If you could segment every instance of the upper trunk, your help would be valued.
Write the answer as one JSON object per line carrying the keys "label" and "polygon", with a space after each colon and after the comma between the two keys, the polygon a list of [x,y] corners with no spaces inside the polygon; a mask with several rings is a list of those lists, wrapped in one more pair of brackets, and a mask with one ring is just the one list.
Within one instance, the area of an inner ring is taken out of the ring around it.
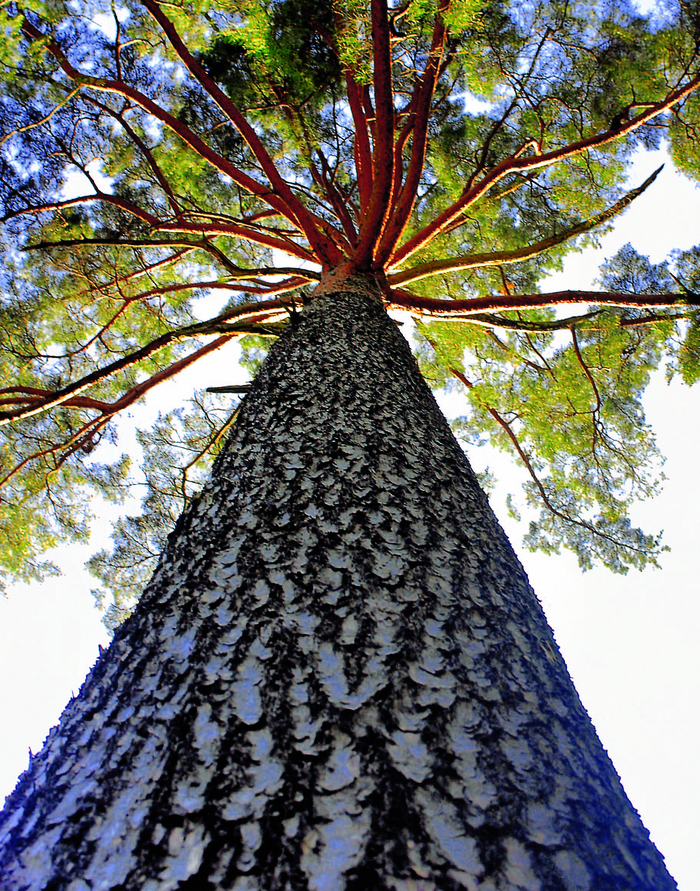
{"label": "upper trunk", "polygon": [[527,579],[394,323],[369,293],[346,291],[317,297],[270,351],[204,493],[179,522],[151,584],[13,794],[4,815],[0,889],[172,889],[426,891],[518,889],[529,891],[660,891],[675,888],[592,728]]}

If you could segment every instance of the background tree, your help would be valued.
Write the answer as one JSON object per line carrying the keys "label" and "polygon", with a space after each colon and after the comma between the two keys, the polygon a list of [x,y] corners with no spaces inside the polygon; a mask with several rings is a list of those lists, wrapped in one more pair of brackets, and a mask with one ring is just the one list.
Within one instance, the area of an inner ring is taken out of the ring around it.
{"label": "background tree", "polygon": [[[693,34],[679,18],[653,30],[649,57],[638,50],[642,22],[601,9],[598,32],[552,4],[527,13],[462,7],[440,9],[344,10],[325,23],[290,5],[233,13],[222,39],[219,15],[204,10],[199,35],[192,18],[168,20],[157,6],[145,4],[158,26],[132,12],[124,42],[83,35],[84,20],[63,18],[49,35],[51,16],[27,14],[20,27],[32,44],[40,75],[49,57],[57,68],[35,95],[53,102],[15,130],[8,160],[8,219],[47,218],[42,235],[30,246],[58,258],[60,274],[47,281],[44,267],[24,269],[33,279],[37,331],[25,332],[8,310],[8,355],[26,376],[6,392],[5,421],[16,421],[13,451],[23,456],[7,482],[28,485],[19,473],[39,463],[54,514],[22,512],[49,540],[57,524],[76,535],[81,532],[67,498],[56,501],[52,479],[60,474],[76,498],[83,478],[112,492],[124,468],[99,469],[73,457],[91,448],[111,417],[168,374],[242,332],[272,333],[268,324],[291,310],[273,295],[319,278],[327,291],[362,273],[379,277],[387,302],[415,313],[470,320],[470,324],[425,330],[426,361],[438,382],[448,373],[470,390],[477,414],[517,450],[550,514],[531,535],[550,549],[564,541],[576,549],[584,566],[594,552],[614,568],[653,560],[659,542],[631,528],[625,512],[631,497],[652,491],[653,445],[641,426],[638,397],[649,371],[680,332],[688,332],[678,363],[689,379],[693,376],[692,282],[678,274],[690,258],[680,258],[667,287],[650,294],[633,258],[623,256],[622,288],[594,295],[596,304],[618,308],[559,319],[549,307],[592,300],[591,294],[536,295],[536,280],[572,240],[611,219],[636,193],[621,197],[618,184],[632,135],[651,140],[668,111],[682,106],[695,87]],[[206,284],[269,298],[252,304],[239,301],[205,322],[193,321],[189,305],[163,296],[190,292]],[[89,337],[77,330],[68,349],[50,352],[58,332],[39,317],[40,305],[77,317],[75,297],[95,312]],[[449,98],[471,87],[477,69],[492,101],[486,112],[469,115]],[[92,193],[77,198],[56,193],[66,157],[92,182]],[[284,68],[284,55],[269,52],[279,41],[312,59],[312,73]],[[142,43],[150,48],[167,40],[172,63],[157,66],[132,51]],[[227,276],[184,282],[200,256]],[[271,266],[272,248],[322,269]],[[437,300],[420,291],[436,275],[457,299]],[[89,167],[98,156],[115,164],[107,187]],[[179,358],[180,341],[215,336],[205,347]],[[544,429],[522,408],[537,399],[550,423]],[[611,115],[600,96],[613,93],[630,101]],[[219,142],[227,120],[239,131],[225,146]],[[122,141],[137,149],[142,170],[135,169]],[[90,60],[68,56],[68,46],[90,51]],[[490,371],[503,357],[511,364],[500,377]],[[33,169],[17,146],[40,157]],[[127,355],[107,364],[102,349]],[[635,460],[621,446],[636,437]],[[678,115],[683,139],[693,122]],[[44,381],[29,379],[40,365]],[[476,358],[465,368],[464,349]],[[494,298],[492,273],[502,293]],[[78,378],[64,384],[66,369]],[[372,44],[355,39],[365,31]]]}

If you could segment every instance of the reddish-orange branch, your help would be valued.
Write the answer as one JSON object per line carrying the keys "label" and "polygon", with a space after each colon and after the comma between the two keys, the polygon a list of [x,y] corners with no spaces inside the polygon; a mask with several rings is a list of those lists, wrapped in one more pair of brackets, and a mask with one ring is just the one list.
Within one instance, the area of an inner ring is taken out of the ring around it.
{"label": "reddish-orange branch", "polygon": [[406,285],[432,275],[454,271],[505,265],[529,259],[592,229],[611,219],[621,212],[653,183],[663,168],[663,164],[639,187],[629,192],[612,205],[593,217],[547,238],[521,248],[509,251],[495,251],[490,253],[466,255],[423,263],[411,268],[388,274],[387,279],[391,286]]}
{"label": "reddish-orange branch", "polygon": [[[319,234],[312,217],[276,171],[276,181],[284,183],[285,191],[292,194],[295,207],[291,209],[284,197],[250,177],[214,150],[180,121],[144,94],[120,81],[86,75],[77,70],[54,41],[48,41],[46,47],[70,79],[89,89],[120,95],[131,100],[178,135],[200,156],[229,177],[243,189],[259,198],[296,225],[300,226],[314,248],[331,245],[329,253],[338,263],[342,258],[342,254],[327,236]],[[35,27],[25,20],[22,30],[32,39],[43,39],[44,35]],[[302,207],[301,219],[297,210]]]}
{"label": "reddish-orange branch", "polygon": [[365,269],[370,267],[387,218],[391,207],[393,181],[394,152],[393,148],[394,130],[394,104],[392,70],[391,38],[388,19],[386,0],[371,0],[373,60],[373,78],[375,103],[374,149],[372,171],[372,189],[368,209],[362,220],[358,243],[353,259],[357,269]]}
{"label": "reddish-orange branch", "polygon": [[[203,158],[229,177],[245,191],[255,195],[268,203],[284,216],[291,217],[287,209],[277,196],[264,186],[240,170],[223,157],[214,151],[184,124],[144,94],[120,81],[86,75],[77,70],[54,41],[49,40],[46,44],[46,48],[54,57],[67,77],[84,87],[98,91],[119,95],[129,99],[159,120],[179,136]],[[32,39],[44,39],[44,35],[34,26],[25,20],[22,27],[25,34]]]}
{"label": "reddish-orange branch", "polygon": [[293,218],[302,230],[322,263],[334,266],[343,259],[342,253],[337,249],[334,239],[328,234],[329,224],[312,214],[297,197],[279,172],[257,133],[235,104],[220,88],[188,50],[173,24],[163,12],[155,0],[142,0],[145,6],[163,30],[175,51],[187,69],[202,86],[236,127],[257,160],[275,192],[280,198],[286,209],[285,216]]}
{"label": "reddish-orange branch", "polygon": [[368,85],[363,83],[359,85],[360,95],[363,111],[367,124],[371,143],[374,143],[375,137],[375,129],[376,117],[371,95]]}
{"label": "reddish-orange branch", "polygon": [[[157,296],[181,291],[208,290],[216,290],[239,291],[243,289],[239,281],[228,281],[212,280],[210,281],[198,281],[157,286],[142,292],[123,298],[126,303],[141,301]],[[305,271],[298,271],[291,267],[271,268],[255,270],[240,270],[241,274],[240,281],[256,281],[259,275],[287,275],[287,278],[279,282],[267,282],[261,283],[266,287],[275,288],[282,285],[285,290],[298,287],[318,279],[320,274],[311,272],[307,275]]]}
{"label": "reddish-orange branch", "polygon": [[56,241],[41,241],[26,245],[23,249],[28,251],[40,249],[97,246],[130,247],[134,248],[143,247],[182,247],[206,251],[216,257],[226,269],[235,271],[236,267],[226,260],[225,256],[213,243],[208,241],[208,237],[214,235],[233,235],[277,249],[307,262],[316,263],[316,259],[311,253],[295,243],[284,239],[275,239],[260,231],[260,240],[253,237],[254,230],[233,231],[233,227],[226,229],[220,226],[210,228],[203,226],[192,226],[188,228],[186,223],[172,227],[170,231],[167,226],[158,226],[162,231],[187,232],[205,236],[199,241],[194,243],[183,238],[172,237],[160,240],[153,238],[124,236],[101,238],[60,239]]}
{"label": "reddish-orange branch", "polygon": [[[131,388],[116,401],[112,403],[86,396],[74,396],[61,403],[65,407],[77,408],[99,411],[102,416],[110,417],[128,407],[161,382],[177,374],[204,356],[218,349],[235,336],[231,334],[222,336],[211,342]],[[0,395],[15,393],[22,395],[1,397],[0,404],[39,404],[51,399],[56,393],[45,389],[32,387],[19,387],[0,390]]]}
{"label": "reddish-orange branch", "polygon": [[[7,387],[0,391],[0,405],[29,405],[52,395],[51,390],[46,390],[39,387]],[[111,407],[111,403],[98,399],[93,399],[88,396],[77,396],[64,404],[77,408],[91,408],[100,411],[106,411]]]}
{"label": "reddish-orange branch", "polygon": [[[0,487],[8,482],[25,466],[32,461],[65,449],[63,456],[57,460],[57,467],[72,454],[94,439],[95,435],[105,426],[109,419],[132,405],[154,387],[166,380],[173,377],[206,355],[218,349],[231,340],[234,335],[224,335],[205,345],[191,354],[176,362],[139,384],[131,388],[114,403],[110,403],[88,397],[75,396],[66,400],[61,404],[67,407],[99,411],[99,416],[89,421],[68,440],[51,448],[37,452],[25,459],[0,480]],[[21,389],[26,393],[25,400],[34,395],[43,402],[55,394],[45,390],[27,387]],[[14,400],[0,400],[1,404]]]}
{"label": "reddish-orange branch", "polygon": [[308,262],[316,262],[315,256],[292,240],[284,237],[271,235],[260,227],[251,227],[244,224],[214,222],[190,223],[181,218],[176,222],[164,221],[127,200],[109,193],[98,192],[62,201],[53,202],[38,206],[21,209],[8,216],[17,216],[67,208],[98,201],[118,207],[146,223],[156,232],[166,232],[189,233],[209,237],[221,235],[232,236],[286,253]]}
{"label": "reddish-orange branch", "polygon": [[146,380],[132,388],[113,404],[111,415],[119,412],[130,406],[147,392],[163,381],[172,377],[193,364],[206,355],[217,350],[231,340],[235,334],[221,336],[157,373],[151,376]]}
{"label": "reddish-orange branch", "polygon": [[189,233],[207,237],[211,237],[220,235],[236,237],[240,239],[275,249],[308,262],[316,262],[316,257],[308,250],[287,238],[277,237],[269,234],[261,228],[246,226],[242,224],[227,224],[216,221],[197,223],[189,223],[181,220],[177,222],[159,222],[155,228],[158,232]]}
{"label": "reddish-orange branch", "polygon": [[575,327],[573,324],[570,328],[573,348],[578,361],[591,386],[596,399],[596,406],[592,413],[596,418],[601,408],[601,396],[596,382],[588,366],[583,357],[581,352]]}
{"label": "reddish-orange branch", "polygon": [[[303,276],[295,276],[276,283],[266,282],[259,282],[253,285],[240,285],[237,290],[243,293],[256,294],[262,297],[267,297],[292,292],[314,280]],[[265,307],[269,303],[265,301]]]}
{"label": "reddish-orange branch", "polygon": [[134,365],[174,342],[179,338],[174,332],[168,332],[137,351],[121,357],[108,365],[95,371],[76,382],[60,389],[33,405],[24,409],[10,412],[0,412],[0,426],[24,418],[30,417],[62,404],[79,395],[90,387],[124,369]]}
{"label": "reddish-orange branch", "polygon": [[404,151],[409,138],[411,136],[415,122],[415,111],[416,101],[418,97],[418,84],[416,84],[409,103],[401,109],[399,116],[404,122],[403,126],[396,134],[394,149],[394,194],[398,195],[403,181]]}
{"label": "reddish-orange branch", "polygon": [[700,85],[700,75],[696,75],[687,83],[668,94],[663,100],[647,108],[635,118],[617,128],[603,131],[550,152],[522,157],[518,152],[498,164],[477,183],[465,189],[459,199],[447,208],[426,226],[390,255],[390,265],[395,266],[429,243],[443,232],[448,230],[456,219],[506,176],[544,168],[592,149],[600,148],[626,136],[643,126],[687,97]]}
{"label": "reddish-orange branch", "polygon": [[413,133],[411,156],[403,185],[397,199],[389,222],[385,229],[376,257],[378,263],[382,266],[393,252],[411,216],[416,199],[417,192],[424,166],[427,148],[428,126],[433,98],[441,69],[441,62],[447,33],[443,17],[449,6],[449,0],[441,0],[433,31],[430,53],[422,76],[416,85],[412,101]]}
{"label": "reddish-orange branch", "polygon": [[[0,405],[30,405],[53,395],[51,391],[43,388],[33,387],[18,387],[0,389]],[[102,412],[107,412],[111,410],[112,404],[105,401],[84,396],[77,396],[63,404],[70,407],[96,410]]]}
{"label": "reddish-orange branch", "polygon": [[[348,102],[355,127],[355,134],[353,142],[353,154],[355,163],[356,179],[360,203],[360,214],[355,206],[351,207],[358,221],[368,207],[372,183],[372,155],[370,143],[368,122],[362,102],[360,89],[353,69],[347,65],[344,71]],[[324,25],[312,19],[312,24],[334,53],[340,58],[341,54],[336,40]],[[349,217],[345,204],[341,201],[345,214],[345,219],[338,213],[340,221],[352,245],[357,246],[357,234],[354,223],[346,224]],[[336,8],[334,15],[338,24],[342,29],[342,16]],[[334,209],[339,212],[335,204],[331,199]],[[324,169],[324,175],[328,172]]]}
{"label": "reddish-orange branch", "polygon": [[363,216],[369,206],[372,189],[372,156],[370,143],[368,122],[362,102],[360,89],[351,71],[346,71],[345,76],[348,99],[355,129],[354,146],[355,165],[360,202],[360,209]]}

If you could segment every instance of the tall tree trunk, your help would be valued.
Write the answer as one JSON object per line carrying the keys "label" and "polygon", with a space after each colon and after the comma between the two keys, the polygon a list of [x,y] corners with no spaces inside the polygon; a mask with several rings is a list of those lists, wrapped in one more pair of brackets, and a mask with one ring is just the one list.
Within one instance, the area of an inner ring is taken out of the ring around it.
{"label": "tall tree trunk", "polygon": [[0,889],[141,890],[212,889],[243,891],[458,891],[589,891],[664,890],[676,887],[626,796],[575,692],[539,603],[396,326],[373,294],[358,287],[316,298],[274,346],[251,390],[207,489],[180,521],[136,613],[124,624],[11,796],[0,829],[3,838]]}

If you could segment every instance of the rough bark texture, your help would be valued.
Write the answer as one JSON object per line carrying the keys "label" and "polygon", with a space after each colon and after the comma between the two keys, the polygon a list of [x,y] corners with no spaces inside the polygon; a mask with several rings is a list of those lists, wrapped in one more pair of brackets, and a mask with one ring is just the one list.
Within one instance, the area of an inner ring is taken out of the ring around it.
{"label": "rough bark texture", "polygon": [[359,292],[319,296],[271,350],[205,493],[179,522],[157,572],[134,616],[122,627],[7,803],[0,830],[3,840],[0,888],[7,889],[293,891],[496,891],[662,891],[676,887],[625,794],[570,681],[537,599],[398,330],[376,300]]}

